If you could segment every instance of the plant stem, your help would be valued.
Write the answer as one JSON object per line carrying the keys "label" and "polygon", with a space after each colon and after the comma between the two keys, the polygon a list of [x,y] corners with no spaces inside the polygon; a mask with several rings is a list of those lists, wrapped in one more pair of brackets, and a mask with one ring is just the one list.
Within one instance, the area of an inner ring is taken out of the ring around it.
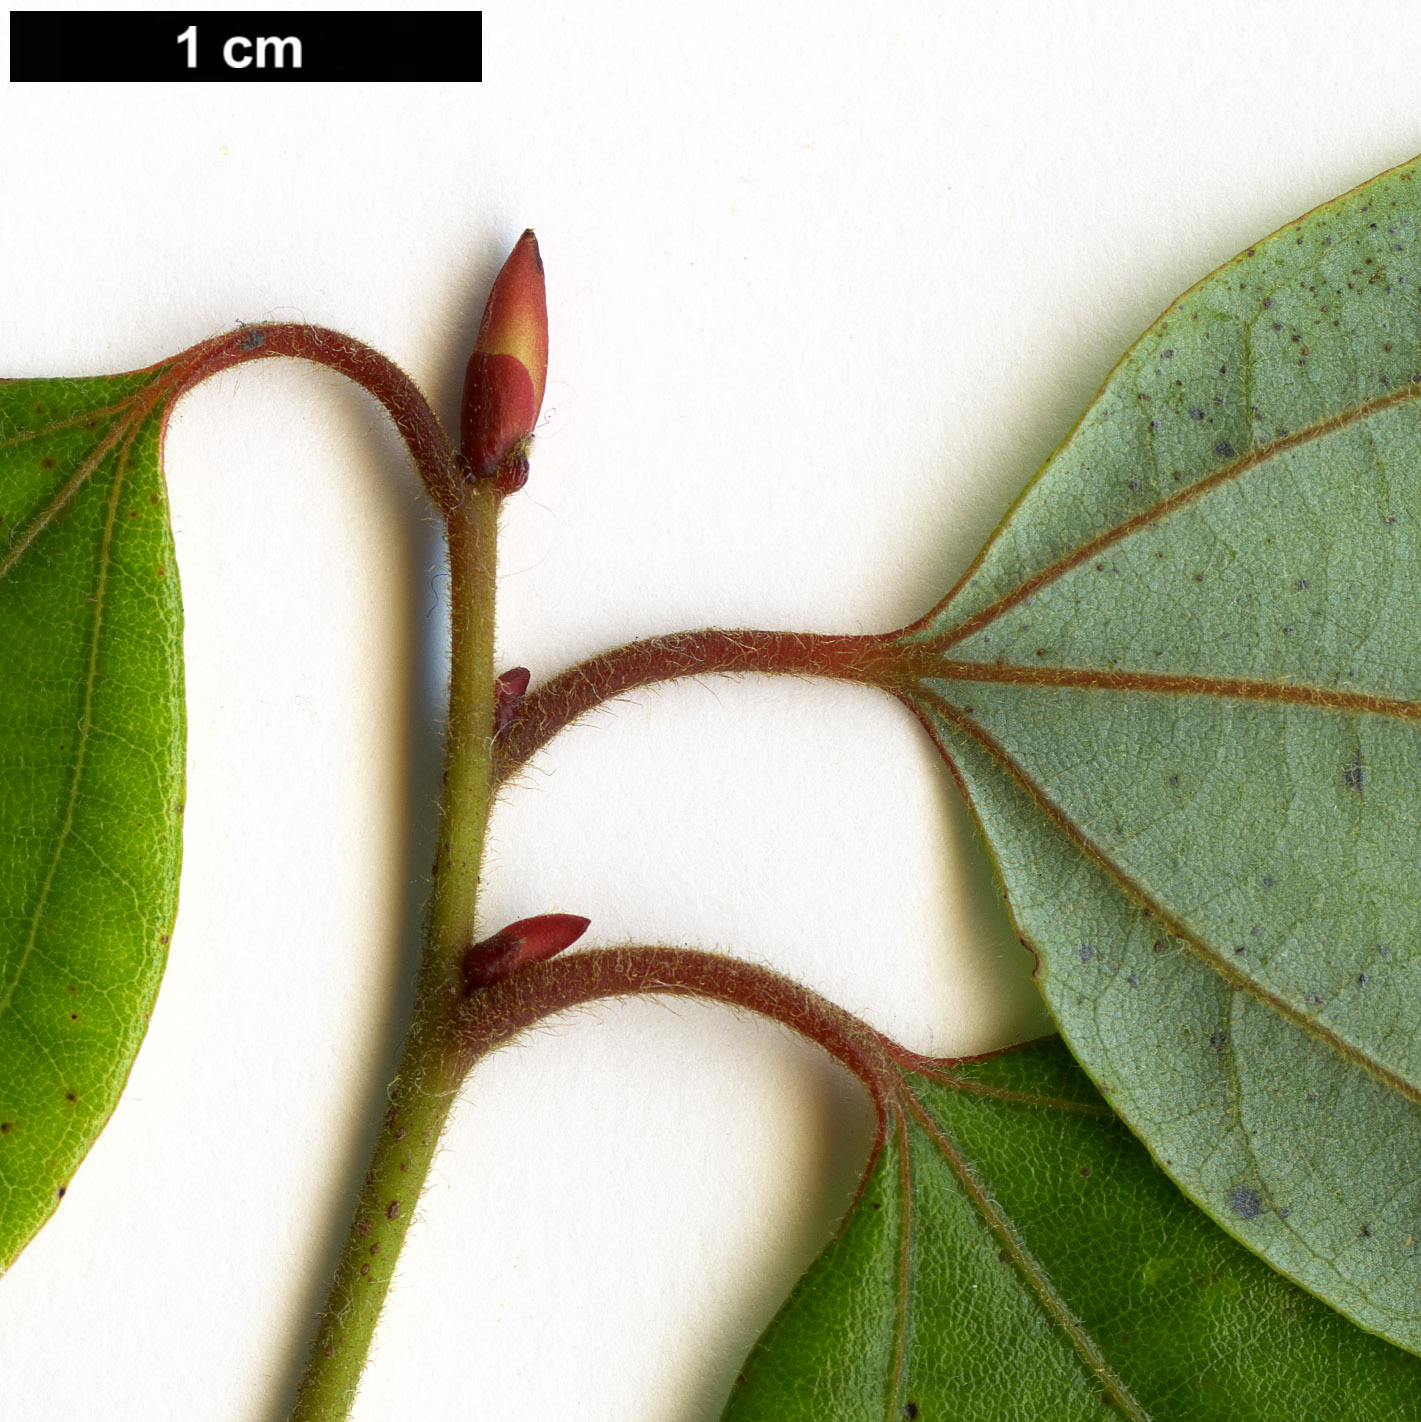
{"label": "plant stem", "polygon": [[414,1017],[389,1095],[390,1100],[291,1417],[291,1422],[340,1422],[348,1416],[410,1220],[467,1066],[453,1046],[463,995],[460,960],[472,936],[484,837],[492,793],[494,562],[498,500],[490,489],[470,487],[463,500],[449,511],[447,523],[451,584],[451,658],[444,808],[424,954],[416,984]]}

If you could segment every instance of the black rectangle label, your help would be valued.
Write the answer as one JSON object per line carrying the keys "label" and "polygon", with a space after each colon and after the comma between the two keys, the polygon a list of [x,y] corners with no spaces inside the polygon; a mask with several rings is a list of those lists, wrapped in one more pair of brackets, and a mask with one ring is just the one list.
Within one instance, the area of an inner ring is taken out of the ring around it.
{"label": "black rectangle label", "polygon": [[426,12],[334,12],[248,11],[196,12],[98,11],[10,11],[10,81],[241,81],[449,82],[482,80],[482,12],[477,10]]}

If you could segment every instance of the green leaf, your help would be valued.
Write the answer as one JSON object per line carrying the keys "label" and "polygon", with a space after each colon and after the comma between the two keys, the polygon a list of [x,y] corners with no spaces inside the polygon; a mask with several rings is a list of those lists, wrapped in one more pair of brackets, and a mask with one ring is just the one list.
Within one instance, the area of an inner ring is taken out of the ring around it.
{"label": "green leaf", "polygon": [[176,907],[183,785],[181,610],[159,451],[163,421],[176,381],[164,367],[110,378],[0,382],[0,846],[0,1270],[8,1264],[53,1211],[70,1178],[114,1108],[145,1030],[160,979]]}
{"label": "green leaf", "polygon": [[979,1060],[906,1071],[886,1107],[887,1126],[853,1209],[837,1238],[812,1266],[746,1363],[724,1417],[730,1422],[889,1422],[903,1417],[956,1422],[1097,1419],[1104,1415],[1206,1422],[1259,1418],[1421,1418],[1421,1361],[1351,1326],[1266,1267],[1189,1206],[1110,1112],[1057,1040]]}
{"label": "green leaf", "polygon": [[1186,294],[1129,353],[949,598],[904,637],[921,679],[909,696],[944,750],[990,845],[1019,931],[1038,956],[1038,978],[1073,1053],[1188,1195],[1269,1262],[1362,1325],[1413,1350],[1421,1349],[1421,675],[1421,166],[1391,171],[1259,243]]}

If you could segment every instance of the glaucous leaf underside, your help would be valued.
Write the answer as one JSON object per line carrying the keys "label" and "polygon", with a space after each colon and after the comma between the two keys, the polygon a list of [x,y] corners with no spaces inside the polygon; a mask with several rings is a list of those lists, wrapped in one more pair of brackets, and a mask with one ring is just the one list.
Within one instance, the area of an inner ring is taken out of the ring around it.
{"label": "glaucous leaf underside", "polygon": [[183,784],[181,613],[159,448],[172,380],[162,367],[115,378],[0,381],[0,846],[0,1233],[1,1271],[53,1211],[75,1169],[114,1108],[145,1030],[163,968],[176,907]]}
{"label": "glaucous leaf underside", "polygon": [[1172,1185],[1110,1111],[1059,1042],[1053,1039],[973,1062],[944,1062],[904,1071],[885,1104],[885,1128],[854,1207],[833,1244],[817,1260],[747,1360],[725,1412],[725,1422],[1018,1422],[1022,1419],[1094,1422],[1104,1416],[1196,1422],[1289,1418],[1410,1419],[1421,1417],[1421,1360],[1357,1329],[1275,1273],[1205,1219]]}
{"label": "glaucous leaf underside", "polygon": [[1072,1052],[1169,1173],[1225,1229],[1365,1328],[1421,1351],[1421,631],[1421,164],[1390,172],[1261,241],[1179,299],[1128,354],[948,598],[903,636],[919,678],[908,696],[940,745],[987,839],[1021,937],[1037,954],[1039,980]]}

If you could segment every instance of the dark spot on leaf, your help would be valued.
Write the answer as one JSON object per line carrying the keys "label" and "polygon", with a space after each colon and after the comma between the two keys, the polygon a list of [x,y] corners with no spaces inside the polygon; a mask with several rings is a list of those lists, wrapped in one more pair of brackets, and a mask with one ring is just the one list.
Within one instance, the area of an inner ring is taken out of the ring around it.
{"label": "dark spot on leaf", "polygon": [[361,1265],[360,1273],[362,1277],[367,1277],[370,1273],[370,1265],[367,1263]]}
{"label": "dark spot on leaf", "polygon": [[1094,955],[1094,950],[1092,946],[1088,944],[1082,944],[1076,951],[1076,956],[1081,963],[1090,962]]}
{"label": "dark spot on leaf", "polygon": [[1356,751],[1352,764],[1344,769],[1344,783],[1346,788],[1356,790],[1360,795],[1363,790],[1364,768],[1360,759],[1360,746]]}
{"label": "dark spot on leaf", "polygon": [[1166,349],[1161,352],[1161,358],[1166,359],[1171,359],[1174,355],[1173,349]]}
{"label": "dark spot on leaf", "polygon": [[1039,657],[1043,657],[1047,655],[1047,649],[1043,648],[1037,648],[1035,654]]}
{"label": "dark spot on leaf", "polygon": [[1390,950],[1388,946],[1384,944],[1379,944],[1377,947],[1378,956],[1386,957],[1390,955]]}
{"label": "dark spot on leaf", "polygon": [[1196,407],[1190,409],[1189,413],[1191,418],[1197,421],[1202,421],[1204,418],[1204,411],[1200,408]]}
{"label": "dark spot on leaf", "polygon": [[40,462],[40,468],[47,470],[56,468],[57,462],[53,457],[45,457]]}
{"label": "dark spot on leaf", "polygon": [[1006,1249],[1000,1249],[997,1255],[999,1262],[1007,1263],[1011,1263],[1011,1255]]}
{"label": "dark spot on leaf", "polygon": [[1357,984],[1360,986],[1366,986],[1369,981],[1368,976],[1364,971],[1357,976]]}
{"label": "dark spot on leaf", "polygon": [[14,1122],[10,1121],[0,1122],[0,1134],[10,1134],[14,1129]]}
{"label": "dark spot on leaf", "polygon": [[1271,875],[1265,875],[1262,879],[1262,884],[1265,889],[1271,888],[1274,884],[1275,880]]}
{"label": "dark spot on leaf", "polygon": [[1363,1225],[1360,1232],[1362,1238],[1371,1238],[1371,1231],[1369,1225]]}
{"label": "dark spot on leaf", "polygon": [[57,1197],[61,1199],[67,1194],[67,1186],[62,1185],[57,1187]]}
{"label": "dark spot on leaf", "polygon": [[1294,628],[1290,625],[1282,627],[1282,634],[1286,636],[1291,635]]}
{"label": "dark spot on leaf", "polygon": [[1260,1192],[1255,1188],[1247,1186],[1236,1186],[1229,1193],[1228,1202],[1234,1213],[1244,1220],[1254,1220],[1263,1213],[1263,1201]]}
{"label": "dark spot on leaf", "polygon": [[1261,305],[1265,308],[1270,308],[1273,304],[1273,297],[1265,297]]}
{"label": "dark spot on leaf", "polygon": [[1246,955],[1247,951],[1246,945],[1237,945],[1234,950],[1237,955]]}
{"label": "dark spot on leaf", "polygon": [[66,1089],[65,1094],[65,1099],[71,1103],[76,1103],[78,1099],[77,1094],[71,1089]]}
{"label": "dark spot on leaf", "polygon": [[[1286,1220],[1291,1215],[1291,1210],[1286,1207],[1280,1207],[1275,1210],[1275,1213],[1280,1220]],[[1284,1314],[1291,1314],[1291,1310],[1287,1309]]]}
{"label": "dark spot on leaf", "polygon": [[910,1401],[905,1403],[903,1410],[904,1417],[908,1419],[916,1419],[919,1415],[919,1409],[916,1403]]}
{"label": "dark spot on leaf", "polygon": [[1092,1174],[1091,1168],[1087,1166],[1088,1167],[1081,1167],[1079,1173],[1083,1179],[1089,1179]]}
{"label": "dark spot on leaf", "polygon": [[1194,581],[1201,584],[1204,579],[1204,575],[1201,573],[1196,573],[1194,576]]}
{"label": "dark spot on leaf", "polygon": [[401,1210],[401,1205],[399,1200],[392,1200],[387,1207],[386,1212],[387,1219],[393,1221],[399,1217]]}
{"label": "dark spot on leaf", "polygon": [[1295,586],[1296,590],[1305,590],[1308,586],[1307,580],[1303,579],[1296,580]]}
{"label": "dark spot on leaf", "polygon": [[1234,458],[1237,452],[1232,444],[1226,441],[1221,441],[1215,445],[1215,454],[1222,458]]}
{"label": "dark spot on leaf", "polygon": [[1152,952],[1159,954],[1165,952],[1165,945],[1162,940],[1155,940],[1152,945]]}
{"label": "dark spot on leaf", "polygon": [[1229,1039],[1227,1031],[1220,1031],[1211,1035],[1210,1040],[1210,1044],[1216,1048],[1221,1048],[1227,1044]]}
{"label": "dark spot on leaf", "polygon": [[369,1219],[362,1217],[358,1224],[358,1231],[362,1237],[368,1236],[370,1232],[371,1228]]}
{"label": "dark spot on leaf", "polygon": [[1173,480],[1177,481],[1181,480],[1182,476],[1180,471],[1173,471],[1172,476]]}
{"label": "dark spot on leaf", "polygon": [[1127,982],[1133,987],[1138,986],[1138,979],[1136,974],[1132,972],[1127,976]]}
{"label": "dark spot on leaf", "polygon": [[1169,776],[1169,784],[1172,786],[1178,786],[1179,782],[1179,778],[1177,774]]}

